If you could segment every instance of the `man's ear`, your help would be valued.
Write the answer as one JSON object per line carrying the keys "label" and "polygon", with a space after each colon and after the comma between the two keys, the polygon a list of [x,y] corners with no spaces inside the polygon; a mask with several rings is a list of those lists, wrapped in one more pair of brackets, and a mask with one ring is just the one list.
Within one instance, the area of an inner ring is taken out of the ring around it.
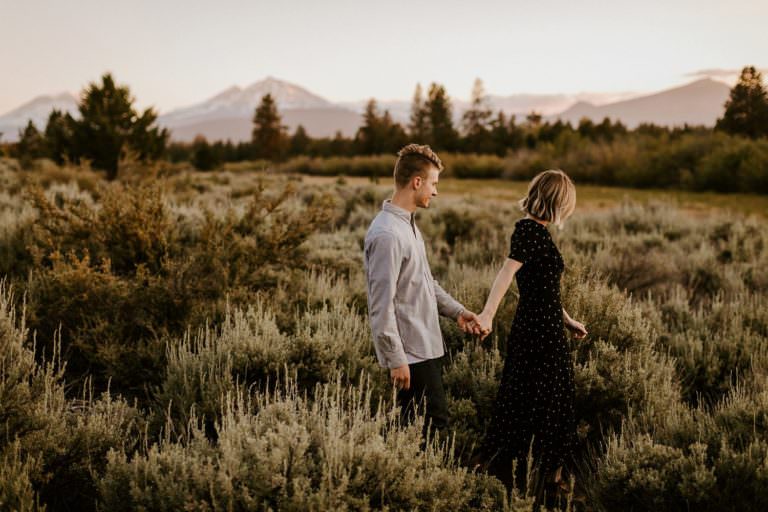
{"label": "man's ear", "polygon": [[422,177],[417,175],[413,178],[412,182],[414,189],[418,189],[421,187],[423,180],[423,178]]}

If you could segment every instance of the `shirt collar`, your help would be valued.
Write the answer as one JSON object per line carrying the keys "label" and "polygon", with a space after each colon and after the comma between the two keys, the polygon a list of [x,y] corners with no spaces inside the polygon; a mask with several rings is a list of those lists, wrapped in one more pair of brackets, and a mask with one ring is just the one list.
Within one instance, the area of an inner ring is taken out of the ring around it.
{"label": "shirt collar", "polygon": [[382,205],[383,210],[393,214],[411,224],[414,224],[414,214],[392,203],[390,199],[385,199]]}

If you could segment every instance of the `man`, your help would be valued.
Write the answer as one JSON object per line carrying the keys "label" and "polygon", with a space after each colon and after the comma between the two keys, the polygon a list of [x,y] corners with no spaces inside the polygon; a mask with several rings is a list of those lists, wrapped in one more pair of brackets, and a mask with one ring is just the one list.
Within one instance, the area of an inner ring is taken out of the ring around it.
{"label": "man", "polygon": [[367,282],[368,306],[375,350],[380,365],[390,369],[391,380],[399,389],[397,397],[403,422],[412,421],[415,403],[420,412],[423,398],[425,402],[425,429],[444,429],[448,424],[448,413],[441,372],[445,347],[439,325],[438,313],[454,319],[464,332],[481,334],[477,316],[466,309],[443,289],[432,276],[427,259],[423,238],[415,223],[414,214],[417,208],[427,208],[432,197],[437,196],[438,175],[443,169],[440,158],[426,145],[409,144],[400,151],[394,169],[395,190],[391,199],[385,200],[380,211],[372,222],[366,235],[364,246],[364,265]]}

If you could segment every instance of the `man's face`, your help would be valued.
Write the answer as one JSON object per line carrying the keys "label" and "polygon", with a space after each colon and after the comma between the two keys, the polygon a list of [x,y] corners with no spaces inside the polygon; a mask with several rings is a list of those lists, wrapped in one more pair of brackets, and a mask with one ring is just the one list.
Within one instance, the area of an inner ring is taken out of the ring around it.
{"label": "man's face", "polygon": [[416,189],[416,206],[428,209],[431,197],[438,195],[437,188],[439,177],[439,170],[434,166],[429,169],[425,178],[420,178],[420,184]]}

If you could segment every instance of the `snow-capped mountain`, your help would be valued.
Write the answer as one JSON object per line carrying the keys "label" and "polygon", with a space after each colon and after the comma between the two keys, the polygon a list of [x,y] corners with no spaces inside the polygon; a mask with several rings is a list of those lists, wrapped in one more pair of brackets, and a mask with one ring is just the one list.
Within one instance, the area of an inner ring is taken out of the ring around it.
{"label": "snow-capped mountain", "polygon": [[66,92],[51,96],[46,95],[37,97],[0,117],[0,133],[3,133],[1,142],[14,142],[18,140],[18,132],[25,127],[31,119],[41,132],[46,126],[49,115],[54,108],[64,112],[68,112],[74,116],[78,114],[77,99],[74,95]]}
{"label": "snow-capped mountain", "polygon": [[310,136],[321,137],[333,136],[336,131],[340,131],[347,136],[353,135],[360,123],[360,117],[358,113],[334,104],[295,84],[269,77],[244,88],[233,86],[203,102],[187,107],[175,110],[159,116],[158,124],[166,127],[171,131],[173,139],[183,141],[190,141],[197,135],[202,135],[211,140],[229,139],[235,141],[250,140],[253,114],[256,107],[261,101],[264,95],[269,94],[275,99],[284,124],[288,127],[289,132],[293,132],[298,125],[302,125]]}
{"label": "snow-capped mountain", "polygon": [[240,117],[245,116],[252,117],[255,108],[266,94],[271,94],[276,101],[279,110],[330,108],[335,108],[335,105],[297,85],[270,77],[243,88],[233,86],[205,101],[191,106],[175,110],[160,116],[159,122],[169,127],[218,118]]}

